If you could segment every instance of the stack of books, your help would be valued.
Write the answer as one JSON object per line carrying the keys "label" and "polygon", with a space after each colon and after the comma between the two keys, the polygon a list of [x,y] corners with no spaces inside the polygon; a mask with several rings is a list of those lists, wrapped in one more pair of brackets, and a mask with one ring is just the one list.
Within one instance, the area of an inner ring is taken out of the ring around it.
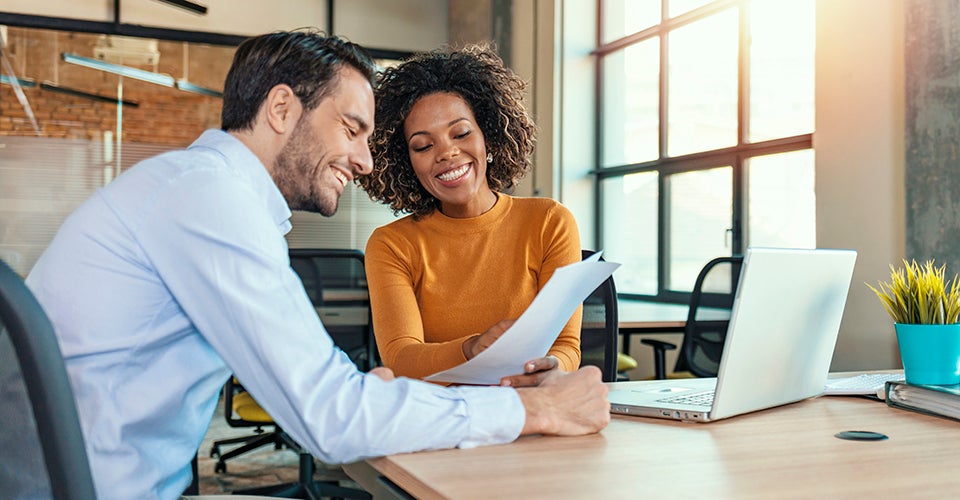
{"label": "stack of books", "polygon": [[960,384],[943,386],[939,385],[926,385],[910,384],[904,381],[887,381],[886,386],[886,402],[888,406],[895,407],[956,420],[960,420]]}

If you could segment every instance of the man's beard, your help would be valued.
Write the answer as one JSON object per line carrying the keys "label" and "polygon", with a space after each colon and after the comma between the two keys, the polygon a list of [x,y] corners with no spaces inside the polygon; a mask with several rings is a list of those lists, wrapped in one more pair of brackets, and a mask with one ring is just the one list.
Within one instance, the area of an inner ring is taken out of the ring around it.
{"label": "man's beard", "polygon": [[[278,155],[274,165],[273,174],[274,181],[287,202],[290,209],[318,213],[328,217],[334,215],[338,209],[339,194],[331,189],[325,189],[320,183],[318,177],[324,173],[317,171],[321,168],[311,161],[311,149],[309,145],[313,138],[313,128],[305,114],[298,122],[290,138]],[[319,143],[315,149],[324,150],[323,145]]]}

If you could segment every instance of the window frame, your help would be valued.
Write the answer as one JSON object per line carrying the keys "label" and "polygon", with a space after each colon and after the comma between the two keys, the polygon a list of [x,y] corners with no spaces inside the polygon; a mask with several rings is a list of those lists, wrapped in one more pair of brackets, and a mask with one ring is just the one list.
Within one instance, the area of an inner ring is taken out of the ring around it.
{"label": "window frame", "polygon": [[[658,172],[657,275],[657,291],[654,295],[618,292],[620,298],[679,303],[689,302],[690,292],[667,289],[666,282],[670,264],[668,196],[664,196],[666,179],[673,174],[722,167],[732,167],[732,194],[731,255],[743,255],[747,240],[747,163],[754,157],[813,149],[811,133],[802,134],[759,142],[749,142],[749,77],[750,73],[749,16],[749,0],[718,0],[672,18],[667,15],[668,0],[661,0],[661,23],[603,44],[603,0],[597,0],[596,49],[589,54],[594,58],[595,84],[595,131],[594,168],[589,172],[594,178],[594,210],[598,221],[604,220],[603,180],[635,173]],[[730,147],[671,157],[667,153],[667,139],[668,68],[669,34],[675,30],[732,8],[738,10],[739,22],[738,63],[737,144]],[[652,38],[659,38],[659,134],[658,159],[604,167],[603,149],[604,131],[604,80],[603,63],[605,57]],[[604,242],[604,225],[599,223],[595,225],[595,241]]]}

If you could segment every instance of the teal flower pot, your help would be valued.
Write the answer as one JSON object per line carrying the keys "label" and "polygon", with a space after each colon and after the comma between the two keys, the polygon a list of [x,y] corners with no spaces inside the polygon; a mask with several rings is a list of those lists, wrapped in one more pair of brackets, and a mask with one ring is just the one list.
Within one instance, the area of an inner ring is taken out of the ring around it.
{"label": "teal flower pot", "polygon": [[960,323],[943,325],[925,324],[906,324],[896,323],[895,328],[906,381],[912,384],[949,385],[960,384]]}

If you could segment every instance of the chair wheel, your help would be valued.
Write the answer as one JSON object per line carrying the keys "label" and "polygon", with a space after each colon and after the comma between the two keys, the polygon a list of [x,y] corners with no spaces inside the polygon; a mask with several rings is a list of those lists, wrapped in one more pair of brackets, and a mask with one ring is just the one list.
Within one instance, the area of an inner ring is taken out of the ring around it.
{"label": "chair wheel", "polygon": [[226,463],[221,461],[218,461],[215,465],[214,469],[216,474],[217,473],[226,473],[227,470]]}

